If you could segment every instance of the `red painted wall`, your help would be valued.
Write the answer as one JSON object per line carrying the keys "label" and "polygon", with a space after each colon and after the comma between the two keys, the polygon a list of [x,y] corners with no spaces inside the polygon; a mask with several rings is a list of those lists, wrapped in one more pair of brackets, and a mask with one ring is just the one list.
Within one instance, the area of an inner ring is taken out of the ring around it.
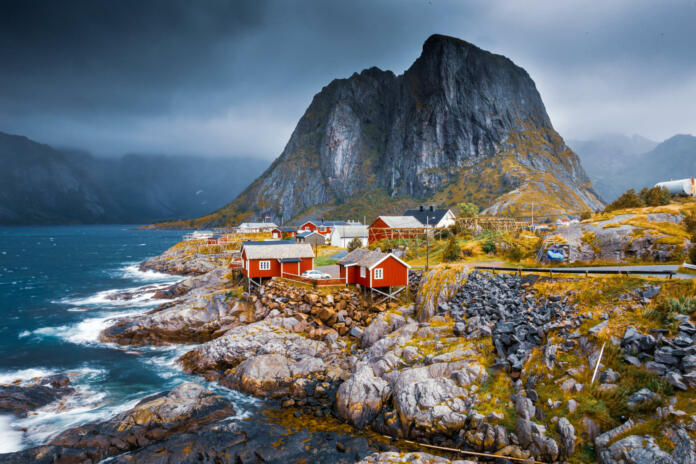
{"label": "red painted wall", "polygon": [[314,262],[313,258],[303,258],[301,259],[300,268],[300,274],[308,270],[312,270],[313,268]]}
{"label": "red painted wall", "polygon": [[304,224],[299,228],[302,230],[308,231],[312,231],[316,230],[316,226],[311,222],[308,222]]}
{"label": "red painted wall", "polygon": [[[407,285],[408,275],[408,268],[392,256],[390,256],[372,269],[373,276],[372,281],[372,287],[403,286]],[[374,279],[374,271],[379,268],[383,268],[383,279]]]}
{"label": "red painted wall", "polygon": [[[385,222],[378,218],[368,227],[368,244],[387,239],[392,239],[405,238],[403,239],[415,238],[423,234],[426,228],[410,229],[391,229]],[[376,230],[381,229],[383,230]]]}
{"label": "red painted wall", "polygon": [[300,269],[300,264],[299,262],[296,262],[292,263],[282,263],[282,268],[283,272],[289,274],[299,275],[301,274]]}

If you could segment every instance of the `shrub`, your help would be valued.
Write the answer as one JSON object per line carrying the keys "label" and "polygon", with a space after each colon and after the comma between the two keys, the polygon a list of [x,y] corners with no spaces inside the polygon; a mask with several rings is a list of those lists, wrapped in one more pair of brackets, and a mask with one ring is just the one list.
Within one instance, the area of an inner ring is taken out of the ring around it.
{"label": "shrub", "polygon": [[479,211],[479,207],[474,203],[462,202],[458,206],[459,217],[473,217],[478,215]]}
{"label": "shrub", "polygon": [[358,248],[362,247],[362,241],[357,237],[355,237],[349,242],[347,247],[348,251],[353,251]]}
{"label": "shrub", "polygon": [[621,195],[618,199],[606,206],[605,212],[609,212],[621,209],[640,207],[644,207],[644,203],[634,189],[630,189]]}
{"label": "shrub", "polygon": [[580,218],[582,220],[586,220],[591,218],[592,216],[592,212],[588,211],[585,211],[581,213]]}
{"label": "shrub", "polygon": [[692,235],[696,235],[696,211],[692,211],[684,217],[683,222],[687,232]]}
{"label": "shrub", "polygon": [[645,311],[644,316],[649,319],[659,322],[663,326],[675,331],[679,323],[676,316],[680,314],[689,315],[696,312],[696,297],[690,296],[680,296],[675,298],[660,298],[654,306]]}
{"label": "shrub", "polygon": [[434,237],[439,240],[447,239],[448,238],[452,235],[449,229],[440,229],[435,231]]}
{"label": "shrub", "polygon": [[442,257],[443,261],[448,262],[455,261],[460,258],[461,254],[461,250],[454,236],[451,236],[443,252]]}
{"label": "shrub", "polygon": [[512,261],[518,262],[522,259],[524,254],[522,250],[517,245],[513,245],[508,251],[508,258]]}
{"label": "shrub", "polygon": [[663,187],[654,187],[650,188],[643,188],[639,194],[640,198],[645,205],[650,206],[657,206],[666,205],[671,202],[671,195],[667,189]]}
{"label": "shrub", "polygon": [[490,239],[487,239],[482,245],[482,250],[486,253],[494,253],[497,249],[497,247],[494,241]]}
{"label": "shrub", "polygon": [[688,254],[689,259],[692,264],[696,264],[696,245],[692,245],[692,246],[689,251]]}

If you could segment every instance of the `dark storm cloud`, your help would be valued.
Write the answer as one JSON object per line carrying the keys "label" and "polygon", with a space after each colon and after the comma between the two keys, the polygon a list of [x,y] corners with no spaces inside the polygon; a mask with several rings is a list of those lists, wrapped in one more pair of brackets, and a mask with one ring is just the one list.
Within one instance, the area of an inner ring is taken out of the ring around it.
{"label": "dark storm cloud", "polygon": [[556,126],[565,137],[583,137],[606,131],[636,133],[661,140],[677,132],[692,132],[696,122],[690,103],[696,94],[695,1],[687,0],[542,1],[384,0],[329,1],[325,0],[207,1],[0,1],[0,131],[18,132],[48,143],[81,147],[100,153],[143,151],[224,155],[241,154],[275,158],[314,94],[330,81],[374,65],[400,73],[418,56],[423,41],[432,33],[452,34],[510,58],[531,72]]}

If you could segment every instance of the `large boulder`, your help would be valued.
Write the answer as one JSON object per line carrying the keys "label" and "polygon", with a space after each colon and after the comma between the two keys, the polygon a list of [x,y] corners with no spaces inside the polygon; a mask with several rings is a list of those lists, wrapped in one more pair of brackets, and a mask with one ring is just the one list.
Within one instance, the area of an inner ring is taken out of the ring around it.
{"label": "large boulder", "polygon": [[0,413],[10,413],[22,417],[27,415],[27,413],[56,401],[61,398],[74,392],[74,388],[70,387],[70,378],[66,375],[59,374],[42,378],[38,378],[28,382],[6,385],[0,385]]}
{"label": "large boulder", "polygon": [[384,403],[391,393],[391,389],[386,381],[374,375],[373,369],[368,364],[362,364],[350,378],[339,386],[336,399],[336,409],[338,416],[344,419],[356,427],[362,427],[372,422],[382,409]]}

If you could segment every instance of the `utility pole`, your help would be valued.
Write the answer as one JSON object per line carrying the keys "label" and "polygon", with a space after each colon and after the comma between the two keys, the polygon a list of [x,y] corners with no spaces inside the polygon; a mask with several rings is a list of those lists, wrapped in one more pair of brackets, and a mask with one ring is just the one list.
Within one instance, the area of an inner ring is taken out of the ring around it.
{"label": "utility pole", "polygon": [[534,202],[532,202],[532,231],[534,231]]}

